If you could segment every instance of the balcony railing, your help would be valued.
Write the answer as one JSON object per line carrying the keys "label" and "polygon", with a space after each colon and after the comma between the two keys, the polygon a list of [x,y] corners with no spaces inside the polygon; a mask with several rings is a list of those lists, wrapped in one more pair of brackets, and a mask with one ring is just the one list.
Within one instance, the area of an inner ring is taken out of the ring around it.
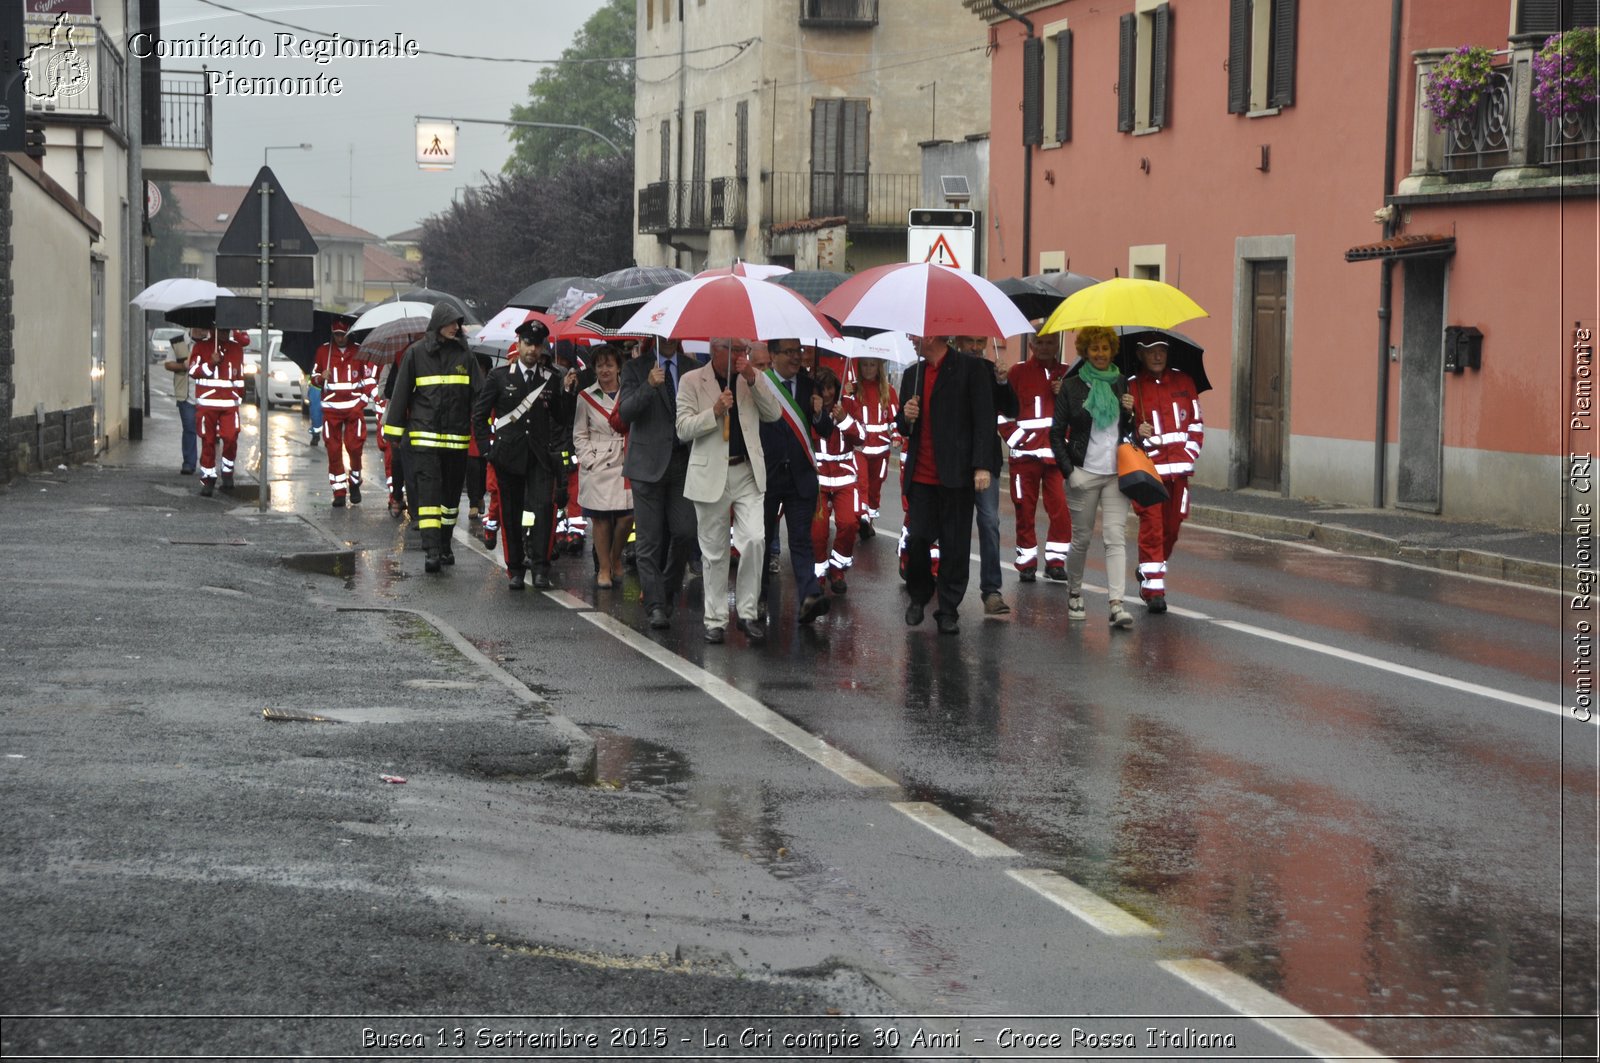
{"label": "balcony railing", "polygon": [[801,11],[800,24],[807,27],[820,28],[854,28],[875,26],[878,21],[878,0],[801,0]]}
{"label": "balcony railing", "polygon": [[918,174],[775,172],[769,175],[763,222],[769,225],[814,218],[843,217],[855,228],[884,229],[905,228],[908,210],[920,205],[922,177]]}
{"label": "balcony railing", "polygon": [[708,205],[708,189],[711,181],[666,181],[652,183],[639,190],[639,232],[648,233],[708,231],[710,227]]}
{"label": "balcony railing", "polygon": [[1449,50],[1437,49],[1416,53],[1417,82],[1414,142],[1411,179],[1438,182],[1441,175],[1451,181],[1484,181],[1511,169],[1537,177],[1546,165],[1580,163],[1593,166],[1600,157],[1600,139],[1593,110],[1548,122],[1538,111],[1534,101],[1532,59],[1537,45],[1519,39],[1510,50],[1508,59],[1492,67],[1490,81],[1473,112],[1453,122],[1441,131],[1433,129],[1433,115],[1421,104],[1426,79]]}
{"label": "balcony railing", "polygon": [[207,90],[207,79],[205,71],[183,71],[161,70],[159,92],[153,100],[146,95],[144,130],[146,146],[189,149],[204,149],[209,157],[212,151],[212,102]]}
{"label": "balcony railing", "polygon": [[68,20],[63,31],[56,31],[56,18],[31,15],[25,17],[25,34],[32,56],[26,94],[27,112],[45,119],[60,118],[80,119],[102,123],[121,133],[127,131],[126,60],[111,40],[101,33],[97,22]]}
{"label": "balcony railing", "polygon": [[743,228],[748,222],[748,213],[745,180],[733,178],[717,178],[710,181],[710,228]]}

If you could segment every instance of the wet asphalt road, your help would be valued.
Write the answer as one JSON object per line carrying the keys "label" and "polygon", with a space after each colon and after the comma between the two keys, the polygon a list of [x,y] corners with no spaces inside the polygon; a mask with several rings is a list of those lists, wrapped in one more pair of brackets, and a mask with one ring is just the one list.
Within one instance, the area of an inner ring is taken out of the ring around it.
{"label": "wet asphalt road", "polygon": [[[274,413],[274,510],[298,509],[359,552],[358,574],[343,586],[323,579],[318,600],[427,608],[597,737],[600,786],[617,800],[611,814],[566,809],[535,787],[509,822],[430,823],[426,807],[411,809],[411,827],[441,848],[417,870],[445,897],[482,906],[513,929],[575,948],[605,938],[621,954],[669,938],[756,971],[847,965],[867,972],[903,1013],[1208,1016],[1183,1020],[1098,1020],[1103,1029],[1164,1024],[1239,1031],[1237,1055],[1296,1052],[1261,1028],[1217,1018],[1228,1010],[1154,966],[1161,960],[1209,957],[1385,1053],[1520,1054],[1593,1051],[1594,1024],[1560,1027],[1552,1012],[1594,1013],[1595,731],[1517,701],[1559,702],[1561,600],[1556,595],[1190,528],[1171,567],[1172,613],[1113,634],[1104,623],[1104,596],[1091,593],[1089,622],[1067,624],[1063,585],[1006,583],[1011,616],[984,620],[971,594],[957,639],[905,627],[891,533],[861,545],[849,592],[813,630],[797,627],[789,592],[767,647],[705,646],[693,604],[680,608],[672,631],[649,634],[631,590],[595,591],[582,558],[557,563],[557,586],[893,780],[898,791],[855,788],[758,731],[704,692],[549,596],[509,594],[491,560],[457,544],[462,563],[443,577],[423,577],[417,541],[375,505],[329,511],[321,457],[304,445],[298,414]],[[568,833],[566,855],[516,872],[541,888],[537,907],[506,903],[460,863],[527,825]],[[1107,938],[1019,886],[1006,870],[1052,869],[1149,922],[1160,938]],[[892,801],[929,801],[1013,848],[1016,857],[979,860],[897,813]],[[1097,548],[1088,581],[1104,586]]]}

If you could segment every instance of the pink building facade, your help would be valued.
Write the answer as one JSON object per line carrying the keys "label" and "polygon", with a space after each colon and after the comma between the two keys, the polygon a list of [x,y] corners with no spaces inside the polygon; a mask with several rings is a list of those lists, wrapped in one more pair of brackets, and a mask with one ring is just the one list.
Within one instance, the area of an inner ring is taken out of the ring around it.
{"label": "pink building facade", "polygon": [[[1554,30],[1595,23],[1595,0],[1093,0],[1054,2],[964,0],[988,25],[993,63],[988,275],[998,277],[1061,269],[1098,277],[1149,276],[1180,286],[1211,313],[1180,328],[1207,350],[1206,445],[1197,475],[1203,483],[1554,529],[1561,525],[1568,452],[1594,445],[1572,437],[1570,409],[1583,365],[1572,347],[1600,318],[1600,221],[1595,113],[1548,124],[1532,103],[1533,55]],[[1420,101],[1422,80],[1445,53],[1467,43],[1496,51],[1493,79],[1479,114],[1440,133]]]}

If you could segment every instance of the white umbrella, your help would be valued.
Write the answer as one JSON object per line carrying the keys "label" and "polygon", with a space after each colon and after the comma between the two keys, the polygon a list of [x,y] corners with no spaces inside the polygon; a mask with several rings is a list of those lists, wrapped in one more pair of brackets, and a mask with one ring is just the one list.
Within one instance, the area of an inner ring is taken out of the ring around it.
{"label": "white umbrella", "polygon": [[919,356],[908,336],[900,332],[883,332],[864,339],[851,337],[845,340],[845,349],[841,352],[847,359],[877,358],[896,366],[907,366],[915,363]]}
{"label": "white umbrella", "polygon": [[681,339],[705,339],[723,336],[759,340],[787,337],[834,335],[838,333],[807,299],[784,287],[737,276],[720,276],[688,280],[670,287],[643,305],[617,332],[624,335],[652,335]]}
{"label": "white umbrella", "polygon": [[512,306],[508,306],[497,314],[470,338],[470,344],[499,345],[498,349],[503,352],[505,346],[516,339],[515,328],[528,321],[535,321],[543,324],[553,332],[557,324],[556,319],[545,313]]}
{"label": "white umbrella", "polygon": [[146,310],[164,312],[183,307],[196,307],[214,304],[219,295],[230,296],[234,294],[231,290],[217,286],[214,282],[197,278],[180,277],[161,280],[147,287],[131,300],[131,304]]}
{"label": "white umbrella", "polygon": [[420,317],[425,321],[430,320],[434,309],[432,304],[413,301],[396,301],[382,303],[361,314],[352,325],[350,329],[350,338],[359,340],[360,336],[382,324],[406,318]]}
{"label": "white umbrella", "polygon": [[1006,294],[988,280],[972,273],[931,263],[900,263],[875,267],[852,276],[818,303],[820,311],[846,325],[906,332],[912,335],[1003,337],[1034,331]]}
{"label": "white umbrella", "polygon": [[737,260],[730,266],[704,270],[694,276],[698,278],[731,275],[763,280],[775,278],[793,272],[788,268],[780,265],[757,263],[749,263],[742,260]]}

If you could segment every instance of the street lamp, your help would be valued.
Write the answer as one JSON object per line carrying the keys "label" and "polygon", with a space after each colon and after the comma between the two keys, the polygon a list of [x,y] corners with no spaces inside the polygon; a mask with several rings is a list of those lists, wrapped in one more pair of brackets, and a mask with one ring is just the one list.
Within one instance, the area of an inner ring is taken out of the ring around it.
{"label": "street lamp", "polygon": [[296,145],[281,145],[264,147],[263,154],[263,166],[268,165],[268,156],[271,150],[298,150],[307,151],[312,150],[313,145],[309,143],[301,143]]}

